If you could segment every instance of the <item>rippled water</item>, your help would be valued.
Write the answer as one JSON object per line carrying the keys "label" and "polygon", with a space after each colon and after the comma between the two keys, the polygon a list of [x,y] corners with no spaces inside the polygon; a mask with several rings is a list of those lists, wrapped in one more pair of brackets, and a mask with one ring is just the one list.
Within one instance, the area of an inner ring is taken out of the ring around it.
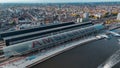
{"label": "rippled water", "polygon": [[[113,68],[114,67],[115,68],[120,68],[120,50],[119,48],[115,53],[110,56],[104,63],[97,67],[100,68]],[[118,39],[118,44],[120,44],[120,39]],[[119,66],[119,67],[118,67],[118,66]]]}
{"label": "rippled water", "polygon": [[111,68],[116,65],[116,64],[120,62],[120,49],[118,50],[114,53],[114,54],[109,57],[111,58],[108,58],[106,62],[99,66],[98,68]]}

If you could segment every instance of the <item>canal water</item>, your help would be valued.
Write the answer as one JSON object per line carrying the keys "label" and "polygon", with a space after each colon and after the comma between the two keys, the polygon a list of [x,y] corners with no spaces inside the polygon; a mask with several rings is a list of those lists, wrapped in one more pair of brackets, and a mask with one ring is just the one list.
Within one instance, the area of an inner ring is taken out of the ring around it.
{"label": "canal water", "polygon": [[[117,37],[113,37],[112,35],[111,39],[103,39],[91,42],[84,44],[83,44],[72,49],[56,56],[43,62],[32,67],[33,68],[96,68],[103,63],[113,54],[118,50],[120,49],[120,45],[118,41],[119,38]],[[115,66],[113,67],[115,68],[120,68],[120,63],[119,63]]]}

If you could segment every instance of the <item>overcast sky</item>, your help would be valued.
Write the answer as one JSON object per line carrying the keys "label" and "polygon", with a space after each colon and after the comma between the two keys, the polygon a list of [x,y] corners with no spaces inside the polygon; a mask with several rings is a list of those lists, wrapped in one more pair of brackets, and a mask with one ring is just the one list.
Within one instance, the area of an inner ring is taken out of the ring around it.
{"label": "overcast sky", "polygon": [[120,1],[120,0],[0,0],[0,3],[11,3],[9,2],[15,3],[17,2],[20,3],[18,2],[27,3],[25,2],[30,3],[54,3],[67,2],[103,2],[116,1]]}

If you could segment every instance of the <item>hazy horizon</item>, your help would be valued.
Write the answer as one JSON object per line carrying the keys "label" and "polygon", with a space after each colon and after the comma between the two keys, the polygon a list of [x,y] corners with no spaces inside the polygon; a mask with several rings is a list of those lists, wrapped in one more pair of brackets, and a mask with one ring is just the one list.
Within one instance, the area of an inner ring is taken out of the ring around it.
{"label": "hazy horizon", "polygon": [[98,1],[94,0],[86,0],[88,1],[84,0],[77,0],[75,1],[71,0],[67,1],[69,0],[1,0],[0,3],[72,3],[77,2],[81,3],[90,2],[116,2],[120,1],[120,0],[96,0]]}

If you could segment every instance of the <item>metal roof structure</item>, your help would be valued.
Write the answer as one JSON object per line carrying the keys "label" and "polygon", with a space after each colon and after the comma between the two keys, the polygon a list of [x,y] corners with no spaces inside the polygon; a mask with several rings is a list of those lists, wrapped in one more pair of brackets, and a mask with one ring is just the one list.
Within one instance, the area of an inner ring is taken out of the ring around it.
{"label": "metal roof structure", "polygon": [[[25,33],[22,33],[14,35],[3,37],[3,39],[6,43],[6,47],[7,46],[18,43],[30,40],[38,38],[45,36],[49,35],[47,34],[51,35],[51,33],[55,33],[63,31],[61,32],[65,32],[65,29],[67,31],[71,29],[77,28],[80,27],[78,28],[83,27],[84,27],[91,24],[92,23],[86,22],[88,23],[83,24],[85,23],[81,24],[69,24],[62,26],[58,26],[60,25],[56,26],[58,27],[54,26],[56,28],[49,28],[48,30],[48,25],[47,27],[46,25],[47,29],[41,30],[33,31]],[[43,29],[45,27],[41,28]],[[71,23],[72,23],[72,22],[71,21]],[[66,23],[65,22],[65,24],[66,24]],[[51,24],[51,26],[52,26],[52,25]],[[21,32],[21,31],[20,30],[20,32]],[[9,34],[9,33],[8,32],[8,34]]]}

